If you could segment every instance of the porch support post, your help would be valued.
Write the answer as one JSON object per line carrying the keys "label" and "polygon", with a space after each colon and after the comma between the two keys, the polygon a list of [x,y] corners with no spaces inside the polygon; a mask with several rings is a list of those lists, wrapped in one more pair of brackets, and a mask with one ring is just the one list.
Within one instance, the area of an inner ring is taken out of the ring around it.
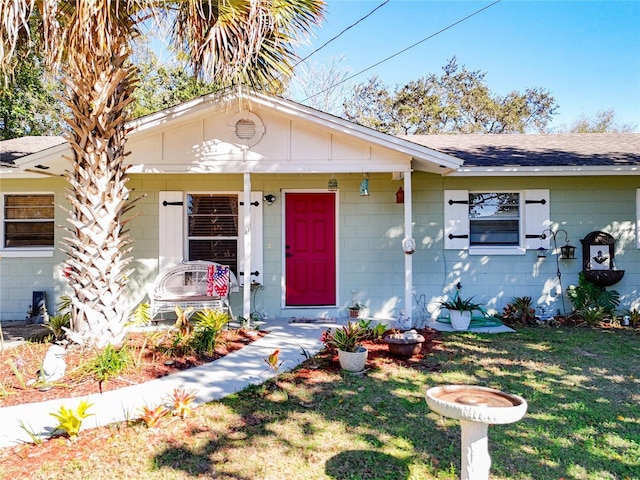
{"label": "porch support post", "polygon": [[244,244],[244,250],[243,301],[243,317],[249,320],[251,312],[251,259],[252,255],[251,206],[251,178],[250,173],[243,173],[243,182],[244,186],[243,197],[244,206],[243,210],[244,220],[244,230],[243,234]]}
{"label": "porch support post", "polygon": [[[412,191],[411,170],[404,172],[404,223],[405,239],[413,239],[412,226]],[[405,254],[405,267],[404,290],[404,295],[405,315],[411,318],[411,325],[413,326],[415,322],[412,310],[413,303],[412,280],[412,254]]]}

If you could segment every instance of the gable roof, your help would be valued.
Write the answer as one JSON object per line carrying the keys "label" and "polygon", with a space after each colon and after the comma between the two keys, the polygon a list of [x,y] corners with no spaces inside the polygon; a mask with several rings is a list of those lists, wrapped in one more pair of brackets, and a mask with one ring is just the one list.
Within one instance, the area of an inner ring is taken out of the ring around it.
{"label": "gable roof", "polygon": [[462,159],[464,164],[460,172],[498,172],[505,173],[540,172],[544,171],[555,174],[559,172],[574,173],[599,172],[613,173],[617,172],[640,173],[640,133],[576,133],[572,134],[463,134],[407,136],[403,138]]}
{"label": "gable roof", "polygon": [[[142,173],[146,171],[161,173],[176,173],[179,166],[174,162],[166,169],[167,162],[154,164],[148,162],[151,149],[147,148],[145,153],[147,162],[136,155],[135,144],[168,131],[177,134],[174,126],[183,125],[216,115],[228,116],[236,111],[263,111],[287,117],[305,126],[311,134],[322,137],[328,146],[336,139],[359,142],[363,152],[360,159],[362,171],[405,171],[413,168],[443,175],[458,170],[463,163],[460,159],[413,142],[365,127],[290,100],[249,90],[243,87],[230,92],[209,94],[133,121],[128,124],[131,155],[128,160],[135,166],[130,172]],[[14,145],[3,145],[4,150],[11,153],[6,162],[0,160],[0,174],[12,174],[13,179],[30,174],[59,175],[69,167],[70,149],[67,143],[59,137],[31,137],[24,147],[18,148]],[[217,171],[213,169],[206,170],[203,166],[207,160],[201,153],[212,149],[210,144],[228,143],[229,149],[242,150],[242,145],[231,145],[227,137],[229,125],[216,124],[219,128],[215,131],[216,139],[200,138],[178,139],[178,143],[192,142],[184,150],[192,156],[185,160],[186,156],[173,155],[171,161],[179,157],[184,161],[184,173],[193,172]],[[320,162],[316,159],[303,158],[298,162],[280,162],[280,173],[295,173],[302,167],[310,171],[353,172],[348,156],[342,161]],[[239,169],[248,168],[247,162],[227,161],[227,173],[240,173]],[[210,156],[214,161],[223,159],[223,155],[215,151]],[[265,168],[266,162],[253,162],[255,168]],[[39,170],[44,166],[50,166],[49,173]],[[160,141],[149,147],[163,148]],[[227,155],[232,160],[233,151]],[[308,165],[301,165],[305,160]]]}

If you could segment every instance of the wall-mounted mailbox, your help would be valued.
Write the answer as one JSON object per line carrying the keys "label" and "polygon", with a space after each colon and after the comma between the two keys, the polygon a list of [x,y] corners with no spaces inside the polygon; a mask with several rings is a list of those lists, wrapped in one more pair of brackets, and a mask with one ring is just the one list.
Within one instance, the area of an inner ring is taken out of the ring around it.
{"label": "wall-mounted mailbox", "polygon": [[615,240],[610,234],[600,231],[596,231],[588,234],[581,240],[583,251],[583,273],[586,280],[600,287],[605,287],[613,285],[619,282],[624,275],[624,270],[617,270],[615,267]]}

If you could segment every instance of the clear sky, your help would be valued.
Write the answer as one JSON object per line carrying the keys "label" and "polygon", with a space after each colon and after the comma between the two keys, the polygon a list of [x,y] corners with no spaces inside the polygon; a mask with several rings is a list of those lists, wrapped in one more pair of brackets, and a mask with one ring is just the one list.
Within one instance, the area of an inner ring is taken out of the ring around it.
{"label": "clear sky", "polygon": [[[485,82],[494,93],[503,94],[516,90],[521,92],[530,87],[543,87],[552,93],[560,107],[550,127],[569,126],[581,113],[592,118],[598,110],[614,109],[618,122],[631,125],[640,133],[640,0],[610,1],[502,0],[489,8],[399,55],[355,77],[351,82],[360,83],[375,73],[391,88],[431,73],[442,74],[442,68],[453,55],[469,70],[486,72]],[[355,74],[491,4],[495,0],[476,0],[472,1],[392,0],[314,55],[311,60],[320,64],[333,57],[346,56],[340,64]],[[366,15],[385,0],[329,0],[325,22],[315,33],[309,45],[299,51],[299,56],[304,57]]]}

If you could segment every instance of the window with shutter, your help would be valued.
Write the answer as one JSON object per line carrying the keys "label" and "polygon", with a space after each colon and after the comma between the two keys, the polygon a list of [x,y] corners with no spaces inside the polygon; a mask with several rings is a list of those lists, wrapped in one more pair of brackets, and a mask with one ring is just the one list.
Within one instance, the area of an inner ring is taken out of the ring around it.
{"label": "window with shutter", "polygon": [[447,190],[444,194],[444,221],[445,249],[466,249],[471,254],[485,255],[496,254],[525,254],[527,249],[536,249],[541,245],[539,236],[550,224],[549,190],[543,189],[534,189],[517,192],[488,192],[460,190]]}
{"label": "window with shutter", "polygon": [[238,275],[238,253],[239,223],[238,209],[239,205],[238,194],[188,194],[187,199],[187,225],[188,259],[212,261],[230,266],[234,274]]}
{"label": "window with shutter", "polygon": [[3,248],[8,249],[15,248],[54,247],[54,196],[50,194],[8,194],[3,196]]}

